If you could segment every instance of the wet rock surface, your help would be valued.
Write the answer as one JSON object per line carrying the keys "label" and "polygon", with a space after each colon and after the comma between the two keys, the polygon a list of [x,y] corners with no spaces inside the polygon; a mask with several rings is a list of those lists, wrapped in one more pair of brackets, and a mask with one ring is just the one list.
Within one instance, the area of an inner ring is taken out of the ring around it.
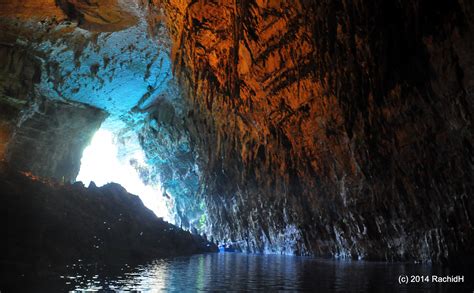
{"label": "wet rock surface", "polygon": [[292,1],[243,1],[239,2],[171,1],[162,1],[172,39],[174,64],[194,109],[188,115],[191,134],[200,155],[204,179],[202,185],[210,218],[208,222],[215,238],[239,244],[245,250],[390,260],[409,259],[438,262],[473,255],[473,147],[472,93],[474,50],[472,5],[464,1],[391,1],[387,2],[355,1]]}
{"label": "wet rock surface", "polygon": [[119,264],[141,261],[154,258],[216,251],[218,247],[199,236],[191,234],[163,221],[146,208],[138,197],[128,193],[119,184],[109,184],[99,188],[93,185],[86,189],[81,183],[63,184],[12,171],[3,162],[0,167],[0,188],[3,194],[0,198],[0,214],[3,237],[1,248],[0,264],[5,272],[19,268],[30,269],[43,269],[56,265],[76,263],[79,259],[82,263],[102,263]]}
{"label": "wet rock surface", "polygon": [[[369,1],[235,1],[61,1],[72,10],[49,10],[55,17],[38,8],[35,16],[32,1],[10,1],[0,21],[2,45],[11,48],[5,60],[17,60],[18,76],[24,77],[26,87],[8,86],[8,94],[2,94],[0,102],[8,101],[11,118],[20,107],[12,101],[23,101],[24,96],[39,94],[52,100],[68,100],[88,104],[106,111],[124,126],[121,136],[136,133],[151,165],[141,171],[143,180],[161,181],[175,201],[174,212],[180,225],[202,229],[215,238],[246,251],[392,260],[415,260],[441,262],[472,259],[474,255],[474,202],[473,103],[474,65],[473,6],[467,1],[392,1],[376,3]],[[5,116],[0,119],[1,148],[12,135],[12,119]],[[170,74],[171,61],[185,96],[183,101],[180,89]],[[104,33],[112,23],[120,24],[110,33]],[[28,53],[17,56],[18,48]],[[36,73],[40,64],[41,78]]]}
{"label": "wet rock surface", "polygon": [[[99,109],[109,117],[101,126],[113,133],[122,158],[125,162],[127,153],[134,152],[135,142],[139,140],[147,156],[145,163],[131,163],[146,184],[161,184],[166,195],[163,199],[170,201],[170,212],[176,224],[185,228],[204,227],[202,199],[197,197],[200,173],[183,119],[187,114],[187,106],[172,75],[170,52],[170,40],[163,24],[150,25],[147,21],[148,9],[141,9],[136,1],[63,1],[59,8],[71,7],[68,15],[60,17],[54,10],[44,11],[31,1],[7,2],[0,18],[0,43],[2,47],[0,63],[0,100],[2,104],[0,120],[0,157],[4,157],[9,142],[11,155],[6,159],[14,166],[20,166],[22,170],[31,170],[36,176],[74,179],[82,152],[103,116],[82,109]],[[57,108],[66,108],[59,119],[49,119],[49,115],[39,114],[28,120],[24,128],[18,123],[24,115],[36,111],[37,100],[48,105],[57,104]],[[116,14],[114,9],[127,8],[116,15],[131,15],[135,21],[125,28],[106,30],[115,23],[107,17],[101,20],[101,12]],[[16,132],[22,141],[40,139],[37,150],[31,148],[34,156],[24,156],[25,145],[12,140]],[[79,140],[86,143],[81,147],[74,147],[56,154],[54,146],[49,150],[43,149],[46,140],[58,148]],[[67,174],[61,174],[62,170],[54,170],[62,158],[69,160]],[[101,25],[83,23],[81,17],[90,21],[104,21]],[[69,132],[49,135],[50,130],[65,131],[70,128],[76,128]],[[70,108],[60,106],[69,104],[77,105],[77,114]],[[44,151],[45,155],[39,161],[37,154]],[[75,120],[83,121],[83,129],[78,129],[81,122]],[[84,137],[70,140],[74,135]],[[47,123],[57,120],[53,126]]]}
{"label": "wet rock surface", "polygon": [[83,149],[88,145],[93,135],[107,116],[107,114],[99,109],[82,104],[70,102],[52,101],[46,100],[38,101],[22,114],[9,141],[5,157],[12,168],[55,179],[65,182],[73,182],[79,173],[82,154]]}

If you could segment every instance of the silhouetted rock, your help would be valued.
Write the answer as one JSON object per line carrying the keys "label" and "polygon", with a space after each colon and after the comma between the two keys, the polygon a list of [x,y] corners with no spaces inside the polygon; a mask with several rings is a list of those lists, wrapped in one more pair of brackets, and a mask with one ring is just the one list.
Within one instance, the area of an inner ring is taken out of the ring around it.
{"label": "silhouetted rock", "polygon": [[136,262],[154,258],[217,251],[215,245],[198,236],[182,230],[158,218],[146,208],[138,197],[128,193],[120,185],[112,183],[99,188],[86,189],[82,184],[65,184],[33,178],[9,169],[3,162],[0,166],[0,212],[2,236],[0,262],[3,267],[38,267],[43,268],[54,265],[75,263],[79,258],[83,263],[115,263]]}
{"label": "silhouetted rock", "polygon": [[[136,134],[150,165],[136,167],[145,182],[160,182],[174,202],[173,213],[179,226],[190,227],[245,251],[391,260],[442,261],[474,258],[474,138],[473,133],[474,69],[474,6],[466,0],[358,1],[214,1],[194,0],[138,1],[142,6],[117,6],[118,1],[41,0],[42,6],[33,0],[12,1],[0,13],[1,72],[0,95],[1,111],[9,116],[0,117],[0,153],[16,129],[13,117],[18,109],[31,110],[28,103],[40,92],[47,99],[64,99],[91,105],[106,111],[124,126],[120,134]],[[171,74],[171,63],[180,82],[180,89]],[[118,188],[104,187],[111,194],[122,194]],[[102,33],[101,28],[111,26],[114,32]],[[25,135],[34,141],[34,130]],[[126,150],[126,140],[117,142]]]}

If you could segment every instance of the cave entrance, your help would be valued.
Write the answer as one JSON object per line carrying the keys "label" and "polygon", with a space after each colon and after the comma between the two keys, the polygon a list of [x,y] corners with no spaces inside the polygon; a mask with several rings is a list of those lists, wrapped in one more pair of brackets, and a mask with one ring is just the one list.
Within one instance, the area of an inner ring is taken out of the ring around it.
{"label": "cave entrance", "polygon": [[139,196],[146,207],[154,212],[158,217],[162,217],[166,221],[173,223],[168,207],[171,203],[169,199],[163,196],[162,188],[160,182],[144,182],[142,173],[146,171],[148,167],[144,153],[139,143],[136,135],[128,135],[126,142],[123,141],[119,142],[119,136],[124,132],[108,129],[102,126],[94,135],[89,146],[84,150],[82,158],[80,171],[75,181],[82,181],[87,187],[92,180],[99,187],[112,182],[117,183],[124,187],[128,192]]}

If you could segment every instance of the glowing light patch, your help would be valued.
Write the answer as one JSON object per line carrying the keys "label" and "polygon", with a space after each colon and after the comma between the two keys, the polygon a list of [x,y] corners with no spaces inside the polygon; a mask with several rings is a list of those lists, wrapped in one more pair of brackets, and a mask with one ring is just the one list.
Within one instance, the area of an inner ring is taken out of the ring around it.
{"label": "glowing light patch", "polygon": [[124,187],[128,192],[139,196],[146,207],[153,211],[158,217],[162,217],[165,220],[170,222],[170,218],[165,199],[162,195],[161,186],[157,185],[153,186],[145,185],[140,178],[136,169],[130,165],[130,160],[134,159],[144,165],[144,155],[140,146],[130,146],[134,151],[121,156],[123,160],[119,160],[118,147],[114,142],[114,136],[112,132],[104,129],[99,129],[94,136],[89,146],[84,150],[81,162],[81,169],[75,181],[82,181],[87,187],[93,180],[97,186],[102,186],[108,183],[113,182],[118,183]]}

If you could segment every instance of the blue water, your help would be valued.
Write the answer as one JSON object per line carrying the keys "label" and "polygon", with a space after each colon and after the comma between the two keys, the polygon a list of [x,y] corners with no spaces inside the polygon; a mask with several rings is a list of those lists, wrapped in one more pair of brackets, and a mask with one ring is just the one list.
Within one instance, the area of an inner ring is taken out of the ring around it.
{"label": "blue water", "polygon": [[[79,262],[68,267],[66,273],[41,275],[9,286],[11,290],[15,285],[19,292],[97,292],[155,292],[252,291],[302,291],[325,292],[473,292],[472,274],[468,276],[466,271],[458,271],[427,265],[417,264],[327,260],[304,257],[273,255],[257,255],[234,253],[215,253],[160,260],[136,266],[126,265],[115,267],[99,267],[95,265],[84,265]],[[430,282],[399,285],[398,281],[399,275],[418,275],[429,276],[434,275],[465,274],[465,282],[454,284],[434,284]]]}

